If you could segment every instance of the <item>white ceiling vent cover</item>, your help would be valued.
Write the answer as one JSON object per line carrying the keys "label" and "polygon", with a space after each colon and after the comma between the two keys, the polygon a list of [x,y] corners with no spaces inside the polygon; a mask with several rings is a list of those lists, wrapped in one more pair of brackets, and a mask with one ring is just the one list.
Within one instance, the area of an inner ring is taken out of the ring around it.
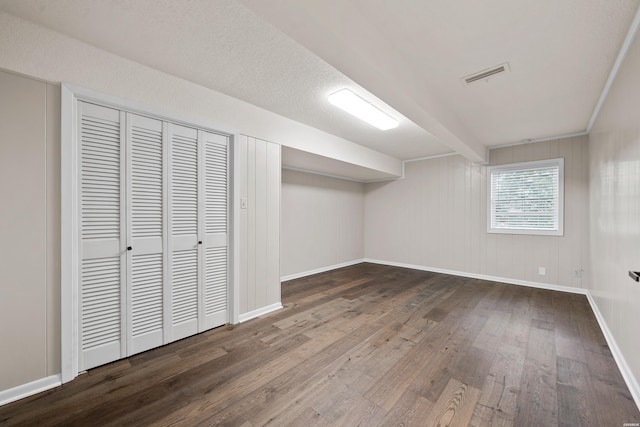
{"label": "white ceiling vent cover", "polygon": [[509,63],[504,63],[494,67],[466,76],[461,79],[465,86],[482,81],[486,82],[496,76],[510,71]]}

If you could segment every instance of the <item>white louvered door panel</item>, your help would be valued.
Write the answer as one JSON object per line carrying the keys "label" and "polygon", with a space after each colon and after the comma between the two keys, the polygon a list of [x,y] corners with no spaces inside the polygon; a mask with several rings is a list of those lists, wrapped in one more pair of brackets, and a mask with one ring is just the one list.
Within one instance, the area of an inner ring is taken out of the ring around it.
{"label": "white louvered door panel", "polygon": [[228,320],[228,281],[227,240],[228,208],[227,204],[228,186],[228,137],[207,132],[203,132],[203,179],[204,195],[204,225],[205,237],[204,241],[203,308],[203,330],[226,324]]}
{"label": "white louvered door panel", "polygon": [[165,228],[163,150],[163,121],[127,113],[127,158],[128,162],[127,177],[127,192],[128,245],[131,249],[128,253],[127,293],[128,297],[128,356],[162,345],[164,341],[163,327],[164,311],[163,307],[164,267],[163,240],[165,236]]}
{"label": "white louvered door panel", "polygon": [[80,257],[79,270],[79,369],[85,370],[183,338],[228,322],[228,171],[229,137],[91,103],[78,101],[78,125],[80,176]]}
{"label": "white louvered door panel", "polygon": [[83,102],[78,102],[78,131],[80,150],[80,185],[81,251],[79,302],[79,340],[80,344],[79,369],[84,370],[124,357],[126,353],[124,323],[124,295],[122,291],[125,271],[124,242],[124,224],[122,203],[124,190],[121,184],[124,167],[124,154],[120,147],[124,132],[124,114],[117,110]]}
{"label": "white louvered door panel", "polygon": [[171,340],[177,340],[198,332],[199,270],[199,221],[198,130],[170,123],[169,127],[170,151],[169,192],[169,232],[171,300]]}

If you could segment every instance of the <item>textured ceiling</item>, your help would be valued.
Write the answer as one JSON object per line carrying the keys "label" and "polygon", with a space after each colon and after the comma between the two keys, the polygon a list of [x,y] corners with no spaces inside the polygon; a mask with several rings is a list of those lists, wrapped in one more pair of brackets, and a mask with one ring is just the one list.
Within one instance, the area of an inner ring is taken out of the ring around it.
{"label": "textured ceiling", "polygon": [[132,60],[229,95],[381,152],[403,159],[442,153],[451,151],[428,133],[390,108],[385,109],[401,122],[399,128],[383,132],[350,117],[327,102],[327,95],[347,86],[370,101],[379,101],[374,96],[236,1],[223,0],[0,0],[0,9]]}
{"label": "textured ceiling", "polygon": [[[400,159],[407,159],[457,151],[472,159],[480,161],[487,146],[584,131],[639,4],[640,0],[484,0],[429,1],[339,0],[0,0],[0,9],[146,65],[224,93]],[[398,128],[384,132],[352,119],[327,103],[326,96],[345,85],[370,100],[384,99],[388,111],[402,122]],[[463,76],[508,61],[512,72],[488,81],[465,87],[460,81]]]}
{"label": "textured ceiling", "polygon": [[[401,11],[384,0],[353,0],[371,23],[390,39],[408,65],[419,75],[424,76],[424,90],[455,111],[482,144],[493,145],[563,134],[585,130],[589,120],[638,5],[637,1],[615,0],[539,0],[526,2],[509,0],[457,1],[444,2],[422,1],[406,2]],[[511,72],[486,83],[463,86],[458,78],[505,62],[510,64]],[[419,49],[410,40],[421,40]],[[401,31],[393,22],[402,22]]]}
{"label": "textured ceiling", "polygon": [[[400,3],[381,0],[331,0],[302,2],[294,0],[240,0],[246,5],[313,52],[457,151],[474,160],[482,160],[486,146],[585,131],[595,106],[639,4],[638,0],[538,0],[534,1],[508,0],[405,1]],[[511,72],[486,82],[464,87],[460,81],[461,77],[506,62],[510,64]]]}

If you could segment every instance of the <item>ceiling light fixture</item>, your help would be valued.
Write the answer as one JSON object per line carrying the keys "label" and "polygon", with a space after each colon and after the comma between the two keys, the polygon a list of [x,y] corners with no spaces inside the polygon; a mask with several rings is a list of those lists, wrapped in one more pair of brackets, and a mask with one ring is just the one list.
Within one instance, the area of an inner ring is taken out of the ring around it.
{"label": "ceiling light fixture", "polygon": [[398,121],[394,119],[367,101],[357,95],[348,89],[342,89],[330,95],[328,99],[330,103],[360,119],[372,125],[381,130],[386,130],[394,128],[398,126]]}

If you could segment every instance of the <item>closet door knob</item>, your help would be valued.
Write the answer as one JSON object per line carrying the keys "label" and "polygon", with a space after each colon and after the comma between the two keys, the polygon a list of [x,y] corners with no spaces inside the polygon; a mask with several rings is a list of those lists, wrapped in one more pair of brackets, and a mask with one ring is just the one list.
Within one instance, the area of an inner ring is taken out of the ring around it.
{"label": "closet door knob", "polygon": [[202,241],[198,241],[198,244],[202,244]]}
{"label": "closet door knob", "polygon": [[129,245],[127,248],[128,251],[131,251],[132,249],[131,245],[130,247]]}

